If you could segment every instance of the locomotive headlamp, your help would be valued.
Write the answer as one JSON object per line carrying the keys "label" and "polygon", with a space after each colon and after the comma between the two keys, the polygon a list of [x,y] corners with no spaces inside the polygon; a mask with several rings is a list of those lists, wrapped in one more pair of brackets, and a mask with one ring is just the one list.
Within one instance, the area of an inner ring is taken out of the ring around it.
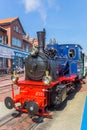
{"label": "locomotive headlamp", "polygon": [[12,76],[11,77],[12,82],[15,83],[18,81],[19,77],[16,71],[14,71]]}
{"label": "locomotive headlamp", "polygon": [[48,71],[46,71],[46,76],[43,77],[42,81],[43,81],[45,85],[49,85],[51,83],[52,79],[52,77],[50,76]]}
{"label": "locomotive headlamp", "polygon": [[34,45],[33,43],[33,46],[31,50],[30,51],[31,56],[36,56],[38,52],[38,50]]}

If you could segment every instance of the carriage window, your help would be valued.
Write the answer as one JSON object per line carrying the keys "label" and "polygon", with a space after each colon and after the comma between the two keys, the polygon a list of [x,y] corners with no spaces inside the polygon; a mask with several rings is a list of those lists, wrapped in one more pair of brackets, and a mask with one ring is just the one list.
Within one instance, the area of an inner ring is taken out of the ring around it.
{"label": "carriage window", "polygon": [[70,49],[68,52],[69,57],[73,59],[74,58],[76,54],[75,49]]}

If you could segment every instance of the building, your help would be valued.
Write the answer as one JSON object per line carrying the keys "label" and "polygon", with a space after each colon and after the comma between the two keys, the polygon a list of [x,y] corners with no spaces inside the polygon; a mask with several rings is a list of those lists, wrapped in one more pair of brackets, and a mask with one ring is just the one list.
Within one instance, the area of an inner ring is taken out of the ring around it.
{"label": "building", "polygon": [[31,48],[32,44],[29,40],[29,35],[27,34],[26,33],[23,28],[23,27],[18,17],[14,17],[16,18],[11,18],[0,20],[0,69],[5,67],[6,68],[11,68],[13,66],[21,66],[22,68],[24,60],[24,59],[29,53],[29,49]]}
{"label": "building", "polygon": [[29,38],[29,41],[33,44],[34,44],[35,47],[38,47],[38,42],[37,38]]}

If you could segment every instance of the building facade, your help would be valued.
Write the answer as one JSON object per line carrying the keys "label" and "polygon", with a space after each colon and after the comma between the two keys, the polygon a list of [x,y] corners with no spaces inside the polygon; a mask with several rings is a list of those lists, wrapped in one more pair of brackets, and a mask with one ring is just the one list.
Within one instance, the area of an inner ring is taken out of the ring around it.
{"label": "building facade", "polygon": [[14,66],[14,67],[17,66],[23,67],[24,63],[24,61],[25,57],[29,54],[29,50],[32,46],[32,44],[29,40],[29,35],[25,33],[25,32],[20,21],[18,17],[14,17],[16,18],[10,18],[2,20],[0,20],[0,68],[10,68]]}

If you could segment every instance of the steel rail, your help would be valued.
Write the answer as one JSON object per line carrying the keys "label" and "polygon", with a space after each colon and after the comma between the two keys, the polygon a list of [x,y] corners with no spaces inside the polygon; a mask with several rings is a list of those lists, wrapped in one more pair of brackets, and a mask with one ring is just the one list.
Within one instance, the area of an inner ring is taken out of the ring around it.
{"label": "steel rail", "polygon": [[14,111],[1,118],[0,119],[0,127],[4,125],[10,121],[18,116],[19,116],[20,112],[19,112],[15,110]]}

